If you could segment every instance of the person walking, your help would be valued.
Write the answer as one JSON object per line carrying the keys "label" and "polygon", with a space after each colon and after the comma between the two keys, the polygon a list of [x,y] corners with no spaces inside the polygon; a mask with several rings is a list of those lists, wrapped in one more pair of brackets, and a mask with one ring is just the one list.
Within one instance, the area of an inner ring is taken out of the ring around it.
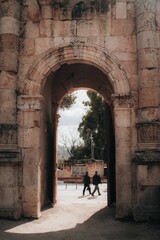
{"label": "person walking", "polygon": [[101,184],[101,179],[100,174],[99,176],[97,171],[95,171],[95,173],[93,177],[93,184],[95,187],[92,193],[92,196],[94,196],[94,194],[96,191],[97,190],[98,191],[98,195],[102,195],[100,193],[99,186],[100,182]]}
{"label": "person walking", "polygon": [[88,174],[88,173],[87,171],[83,179],[84,186],[83,191],[83,195],[85,195],[85,191],[86,189],[90,192],[88,193],[91,194],[90,182],[90,178]]}

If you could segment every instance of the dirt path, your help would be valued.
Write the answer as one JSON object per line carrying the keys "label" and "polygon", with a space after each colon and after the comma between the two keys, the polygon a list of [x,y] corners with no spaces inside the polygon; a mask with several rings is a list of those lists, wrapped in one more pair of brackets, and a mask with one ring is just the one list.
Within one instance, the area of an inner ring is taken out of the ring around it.
{"label": "dirt path", "polygon": [[93,197],[88,195],[82,197],[82,186],[77,189],[75,187],[66,189],[64,185],[59,187],[58,204],[53,208],[43,211],[40,219],[31,221],[27,220],[16,221],[0,220],[0,240],[48,240],[52,239],[57,240],[118,240],[128,240],[132,239],[141,240],[160,240],[160,223],[141,223],[118,221],[115,220],[115,208],[107,208],[106,203],[106,185],[101,186],[101,191],[102,195]]}

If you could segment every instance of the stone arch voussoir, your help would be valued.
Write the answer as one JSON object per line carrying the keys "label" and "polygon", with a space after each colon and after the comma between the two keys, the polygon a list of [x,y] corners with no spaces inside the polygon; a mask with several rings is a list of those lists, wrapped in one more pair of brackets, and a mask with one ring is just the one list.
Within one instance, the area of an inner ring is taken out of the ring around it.
{"label": "stone arch voussoir", "polygon": [[[41,94],[45,81],[46,77],[52,72],[56,71],[62,65],[66,63],[70,64],[71,63],[84,63],[92,65],[98,68],[105,73],[108,77],[112,85],[114,90],[114,94],[121,96],[130,94],[130,89],[128,80],[126,72],[124,67],[119,61],[117,57],[110,53],[109,53],[107,49],[92,45],[68,45],[70,46],[65,46],[57,48],[52,48],[41,54],[34,62],[28,72],[27,77],[30,83],[25,86],[25,92],[28,94],[37,94],[35,95]],[[36,85],[39,87],[35,88],[35,86]]]}

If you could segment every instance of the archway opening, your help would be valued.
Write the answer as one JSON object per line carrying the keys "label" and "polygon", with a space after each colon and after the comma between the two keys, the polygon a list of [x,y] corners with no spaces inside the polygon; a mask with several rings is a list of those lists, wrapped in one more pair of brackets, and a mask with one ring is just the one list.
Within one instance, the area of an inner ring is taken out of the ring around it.
{"label": "archway opening", "polygon": [[47,79],[43,89],[43,95],[45,100],[43,103],[42,126],[41,136],[43,149],[42,147],[41,174],[41,207],[45,206],[49,202],[56,203],[57,197],[56,192],[57,194],[57,136],[58,118],[57,113],[62,99],[66,94],[71,93],[77,90],[82,89],[91,89],[102,95],[105,100],[106,104],[107,115],[106,128],[108,129],[106,138],[107,142],[107,154],[108,176],[108,205],[112,205],[115,201],[116,196],[115,191],[115,153],[114,120],[111,96],[114,93],[113,88],[107,76],[102,71],[95,67],[91,65],[79,63],[72,63],[70,64],[63,64],[56,72],[51,72]]}

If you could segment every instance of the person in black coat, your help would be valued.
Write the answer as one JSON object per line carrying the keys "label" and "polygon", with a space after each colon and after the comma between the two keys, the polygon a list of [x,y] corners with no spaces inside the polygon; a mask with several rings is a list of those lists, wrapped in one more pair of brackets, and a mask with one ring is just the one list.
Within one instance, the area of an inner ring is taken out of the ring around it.
{"label": "person in black coat", "polygon": [[84,186],[83,191],[83,195],[85,195],[85,191],[86,189],[90,192],[88,193],[91,194],[90,182],[90,178],[88,174],[88,173],[87,171],[83,179]]}
{"label": "person in black coat", "polygon": [[100,193],[99,186],[100,182],[101,184],[101,179],[100,174],[99,176],[97,171],[95,171],[95,173],[93,177],[93,184],[95,187],[92,193],[92,196],[94,196],[94,194],[96,191],[97,190],[99,195],[101,195]]}

